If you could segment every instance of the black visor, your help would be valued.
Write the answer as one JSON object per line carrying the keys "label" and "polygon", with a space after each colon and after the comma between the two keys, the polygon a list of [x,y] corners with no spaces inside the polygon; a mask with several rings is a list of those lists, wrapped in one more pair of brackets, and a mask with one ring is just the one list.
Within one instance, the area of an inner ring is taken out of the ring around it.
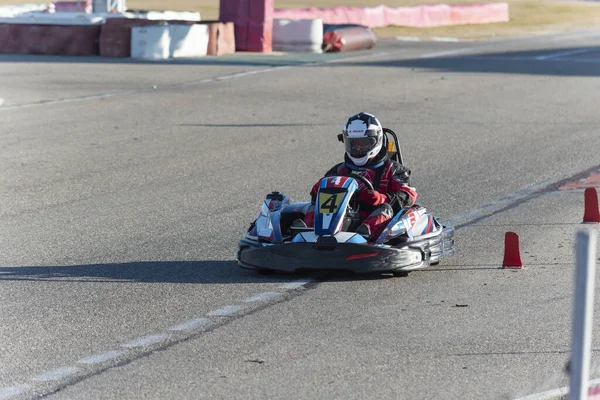
{"label": "black visor", "polygon": [[365,156],[369,152],[375,148],[377,144],[377,138],[372,136],[361,137],[355,138],[350,138],[346,136],[344,140],[346,151],[350,156],[359,158]]}

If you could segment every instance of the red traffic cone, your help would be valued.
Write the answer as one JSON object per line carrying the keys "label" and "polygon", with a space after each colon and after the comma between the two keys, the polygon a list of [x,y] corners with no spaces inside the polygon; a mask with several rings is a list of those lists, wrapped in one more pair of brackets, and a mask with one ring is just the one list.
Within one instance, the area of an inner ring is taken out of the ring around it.
{"label": "red traffic cone", "polygon": [[600,223],[600,215],[598,201],[598,194],[596,188],[587,188],[584,193],[585,199],[584,212],[583,223]]}
{"label": "red traffic cone", "polygon": [[514,232],[506,232],[505,237],[505,247],[503,264],[503,268],[522,268],[522,263],[520,255],[519,241],[518,235]]}

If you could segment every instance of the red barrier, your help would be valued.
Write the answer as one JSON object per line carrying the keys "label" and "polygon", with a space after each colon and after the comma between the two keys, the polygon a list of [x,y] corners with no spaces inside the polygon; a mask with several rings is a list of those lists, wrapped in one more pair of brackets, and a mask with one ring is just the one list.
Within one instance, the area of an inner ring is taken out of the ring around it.
{"label": "red barrier", "polygon": [[354,24],[366,26],[371,28],[390,26],[429,27],[463,24],[479,24],[509,21],[509,8],[507,3],[488,3],[484,4],[462,5],[448,5],[444,4],[394,8],[384,6],[363,8],[355,7],[316,8],[300,9],[274,9],[273,18],[280,19],[322,19],[325,24]]}
{"label": "red barrier", "polygon": [[76,0],[74,1],[56,1],[50,4],[49,7],[54,9],[55,12],[81,12],[92,13],[92,0]]}
{"label": "red barrier", "polygon": [[207,55],[222,55],[235,53],[235,43],[234,24],[231,22],[207,21],[202,21],[201,23],[209,24],[209,38]]}
{"label": "red barrier", "polygon": [[272,52],[272,28],[273,22],[274,0],[220,0],[220,15],[219,20],[224,21],[233,22],[235,27],[236,51],[268,52]]}
{"label": "red barrier", "polygon": [[22,24],[0,24],[0,53],[7,54],[36,54],[82,56],[91,56],[99,54],[98,41],[101,27],[97,25],[44,25]]}

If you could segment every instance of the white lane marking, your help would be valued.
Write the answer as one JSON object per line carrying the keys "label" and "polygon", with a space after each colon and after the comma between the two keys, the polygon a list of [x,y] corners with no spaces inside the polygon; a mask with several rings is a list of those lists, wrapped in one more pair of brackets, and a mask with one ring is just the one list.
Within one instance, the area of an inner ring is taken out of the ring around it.
{"label": "white lane marking", "polygon": [[181,323],[176,325],[169,328],[169,330],[174,331],[188,331],[196,329],[207,324],[210,320],[206,318],[198,318],[196,319],[192,319]]}
{"label": "white lane marking", "polygon": [[76,374],[82,370],[76,367],[63,367],[57,369],[45,372],[30,379],[32,380],[44,382],[51,381],[55,381],[63,379],[70,375]]}
{"label": "white lane marking", "polygon": [[77,363],[88,364],[88,365],[99,364],[109,360],[116,359],[127,352],[124,350],[114,350],[108,351],[103,353],[91,356],[77,361]]}
{"label": "white lane marking", "polygon": [[144,337],[135,339],[120,346],[127,348],[132,348],[148,346],[154,344],[167,340],[170,336],[167,334],[154,334],[156,335],[151,335]]}
{"label": "white lane marking", "polygon": [[399,41],[405,41],[416,42],[420,42],[425,40],[419,37],[412,37],[400,36],[396,36],[395,39]]}
{"label": "white lane marking", "polygon": [[[293,68],[307,66],[316,66],[346,61],[350,61],[363,58],[374,58],[389,54],[386,52],[380,52],[371,54],[352,57],[342,57],[334,60],[330,60],[311,63],[312,62],[290,65],[274,66],[258,70],[254,70],[211,78],[198,81],[192,81],[161,86],[160,88],[151,87],[151,88],[96,94],[85,96],[56,100],[43,101],[34,103],[18,104],[0,108],[0,111],[4,111],[25,108],[29,108],[75,102],[101,99],[131,95],[141,94],[168,90],[176,88],[196,86],[198,85],[243,77],[262,73],[273,72]],[[406,51],[403,48],[400,52]]]}
{"label": "white lane marking", "polygon": [[245,299],[241,301],[247,303],[256,302],[267,301],[283,296],[283,293],[275,292],[264,292]]}
{"label": "white lane marking", "polygon": [[[560,396],[566,395],[569,391],[569,387],[562,387],[560,388],[551,390],[530,395],[524,397],[520,397],[514,400],[552,400]],[[600,385],[600,378],[598,379],[593,379],[588,382],[588,387],[590,388],[595,385]]]}
{"label": "white lane marking", "polygon": [[227,317],[247,309],[247,307],[235,305],[229,305],[231,306],[226,306],[216,310],[207,313],[208,316],[212,316]]}
{"label": "white lane marking", "polygon": [[486,214],[491,214],[518,202],[530,196],[536,191],[548,186],[550,182],[548,180],[535,184],[508,194],[503,197],[492,202],[479,207],[454,216],[442,223],[445,225],[456,226],[473,220]]}
{"label": "white lane marking", "polygon": [[297,289],[304,286],[309,283],[313,282],[313,280],[307,279],[303,280],[297,280],[289,283],[285,285],[279,287],[279,289],[290,290],[291,290]]}
{"label": "white lane marking", "polygon": [[536,60],[545,60],[563,57],[565,56],[585,53],[589,52],[598,51],[598,49],[596,48],[580,48],[582,49],[577,49],[548,54],[535,57]]}
{"label": "white lane marking", "polygon": [[562,58],[544,59],[542,60],[534,57],[520,56],[503,57],[501,56],[472,56],[470,55],[465,58],[476,60],[484,60],[503,61],[525,61],[532,62],[530,61],[545,62],[580,63],[600,63],[600,58]]}
{"label": "white lane marking", "polygon": [[572,35],[562,35],[555,38],[549,39],[552,41],[556,42],[570,40],[576,39],[580,39],[600,36],[600,33],[597,31],[593,31],[589,32],[582,32]]}
{"label": "white lane marking", "polygon": [[0,106],[2,106],[5,102],[6,101],[2,98],[0,98]]}
{"label": "white lane marking", "polygon": [[26,388],[22,386],[14,386],[12,387],[8,387],[0,389],[0,400],[5,400],[19,395],[25,392]]}
{"label": "white lane marking", "polygon": [[457,55],[467,53],[480,48],[491,47],[488,45],[484,45],[486,46],[475,46],[458,49],[428,53],[420,56],[421,59],[434,58],[453,55]]}
{"label": "white lane marking", "polygon": [[551,390],[544,392],[539,393],[530,395],[516,399],[514,400],[547,400],[554,399],[567,394],[570,389],[564,386],[563,388]]}

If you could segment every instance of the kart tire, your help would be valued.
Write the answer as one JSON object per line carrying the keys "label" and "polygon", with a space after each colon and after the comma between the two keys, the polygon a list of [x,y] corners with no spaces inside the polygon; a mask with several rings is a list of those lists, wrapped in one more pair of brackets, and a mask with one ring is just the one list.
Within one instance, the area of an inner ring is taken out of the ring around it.
{"label": "kart tire", "polygon": [[409,271],[399,270],[395,271],[392,271],[393,276],[396,277],[407,277],[409,275]]}
{"label": "kart tire", "polygon": [[275,271],[271,269],[263,268],[257,268],[256,271],[258,274],[263,275],[271,275],[275,273]]}

